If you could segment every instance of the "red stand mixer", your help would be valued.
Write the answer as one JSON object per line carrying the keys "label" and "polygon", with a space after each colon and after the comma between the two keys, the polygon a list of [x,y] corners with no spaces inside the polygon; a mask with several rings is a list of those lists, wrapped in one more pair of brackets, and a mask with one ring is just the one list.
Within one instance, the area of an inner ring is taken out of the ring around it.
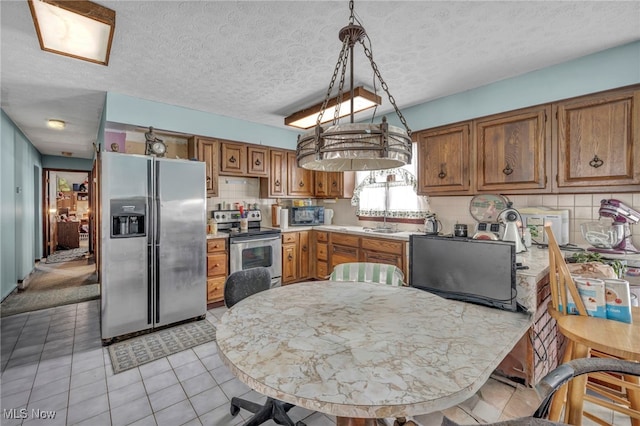
{"label": "red stand mixer", "polygon": [[[630,224],[637,224],[640,220],[640,213],[618,200],[614,199],[603,199],[599,210],[600,220],[596,222],[589,222],[581,225],[581,232],[586,241],[594,247],[587,250],[603,253],[620,254],[640,253],[640,250],[634,246],[631,237]],[[613,219],[613,223],[608,223],[601,219],[604,217]]]}

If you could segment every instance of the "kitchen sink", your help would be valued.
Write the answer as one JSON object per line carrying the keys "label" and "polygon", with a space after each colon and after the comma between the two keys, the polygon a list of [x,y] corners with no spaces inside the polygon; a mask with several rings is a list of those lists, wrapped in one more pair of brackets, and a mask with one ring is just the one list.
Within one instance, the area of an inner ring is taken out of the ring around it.
{"label": "kitchen sink", "polygon": [[389,234],[396,233],[402,232],[401,231],[389,228],[375,228],[377,229],[372,229],[371,232],[378,233],[385,233]]}

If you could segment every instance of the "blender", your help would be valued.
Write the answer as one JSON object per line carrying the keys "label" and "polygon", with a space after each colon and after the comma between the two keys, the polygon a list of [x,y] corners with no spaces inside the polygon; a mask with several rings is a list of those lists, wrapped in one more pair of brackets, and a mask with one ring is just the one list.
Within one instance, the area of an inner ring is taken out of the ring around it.
{"label": "blender", "polygon": [[[631,237],[630,224],[637,224],[640,220],[640,213],[617,199],[602,199],[599,211],[600,221],[588,222],[581,225],[581,232],[586,241],[593,246],[587,250],[601,253],[618,254],[640,253],[640,250],[634,246]],[[613,220],[612,224],[602,219],[609,218]]]}

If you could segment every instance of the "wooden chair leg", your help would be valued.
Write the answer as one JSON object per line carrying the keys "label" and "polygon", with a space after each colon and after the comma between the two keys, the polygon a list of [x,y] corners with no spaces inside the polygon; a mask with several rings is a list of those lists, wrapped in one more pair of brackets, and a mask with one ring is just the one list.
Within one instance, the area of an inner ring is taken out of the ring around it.
{"label": "wooden chair leg", "polygon": [[[587,378],[587,374],[574,378],[569,382],[567,403],[566,410],[568,413],[568,418],[567,423],[576,426],[582,426],[582,417],[584,397]],[[573,344],[573,359],[586,358],[589,352],[589,348],[582,344],[575,342]]]}
{"label": "wooden chair leg", "polygon": [[[636,411],[640,411],[640,390],[632,389],[628,387],[626,392],[630,403],[630,408]],[[625,381],[636,384],[640,384],[640,378],[635,376],[629,376],[625,375],[624,377]],[[631,426],[640,426],[640,419],[635,418],[631,417]]]}

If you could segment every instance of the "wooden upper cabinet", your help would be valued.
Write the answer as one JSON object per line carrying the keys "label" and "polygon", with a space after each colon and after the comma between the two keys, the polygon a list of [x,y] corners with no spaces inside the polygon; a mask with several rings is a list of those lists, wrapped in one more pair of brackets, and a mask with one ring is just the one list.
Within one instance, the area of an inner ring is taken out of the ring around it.
{"label": "wooden upper cabinet", "polygon": [[265,177],[269,176],[268,159],[269,148],[254,145],[228,142],[221,142],[221,161],[220,168],[221,174],[230,175],[260,177]]}
{"label": "wooden upper cabinet", "polygon": [[355,180],[355,172],[327,172],[315,171],[314,176],[314,194],[316,198],[351,198],[353,195]]}
{"label": "wooden upper cabinet", "polygon": [[220,170],[222,174],[246,175],[247,171],[247,149],[246,145],[225,142],[221,142],[221,165]]}
{"label": "wooden upper cabinet", "polygon": [[269,173],[269,149],[267,148],[249,145],[247,148],[247,171],[249,175],[253,176],[268,177]]}
{"label": "wooden upper cabinet", "polygon": [[471,188],[470,173],[470,157],[471,153],[470,136],[470,122],[448,126],[440,127],[420,132],[415,136],[418,144],[417,155],[418,184],[417,193],[423,195],[428,195],[440,193],[455,194],[464,194],[469,192]]}
{"label": "wooden upper cabinet", "polygon": [[279,198],[287,196],[287,151],[282,150],[270,149],[269,152],[269,173],[268,178],[260,178],[260,198]]}
{"label": "wooden upper cabinet", "polygon": [[551,150],[551,124],[549,120],[551,111],[550,104],[537,107],[505,113],[481,119],[474,120],[477,155],[476,189],[480,192],[485,191],[516,192],[547,192],[547,167],[550,171],[550,159],[549,154]]}
{"label": "wooden upper cabinet", "polygon": [[602,187],[608,191],[636,191],[640,189],[640,92],[637,88],[578,98],[557,103],[554,108],[557,115],[557,141],[558,145],[557,180],[556,184],[559,192],[575,192],[596,189],[592,187]]}
{"label": "wooden upper cabinet", "polygon": [[218,191],[219,159],[219,144],[218,140],[194,136],[188,139],[188,154],[189,158],[195,158],[199,161],[205,162],[206,174],[206,189],[208,197],[218,197]]}
{"label": "wooden upper cabinet", "polygon": [[314,197],[314,174],[313,170],[304,169],[297,166],[296,156],[296,152],[287,152],[287,165],[288,169],[287,178],[288,185],[287,186],[287,195],[294,197]]}

